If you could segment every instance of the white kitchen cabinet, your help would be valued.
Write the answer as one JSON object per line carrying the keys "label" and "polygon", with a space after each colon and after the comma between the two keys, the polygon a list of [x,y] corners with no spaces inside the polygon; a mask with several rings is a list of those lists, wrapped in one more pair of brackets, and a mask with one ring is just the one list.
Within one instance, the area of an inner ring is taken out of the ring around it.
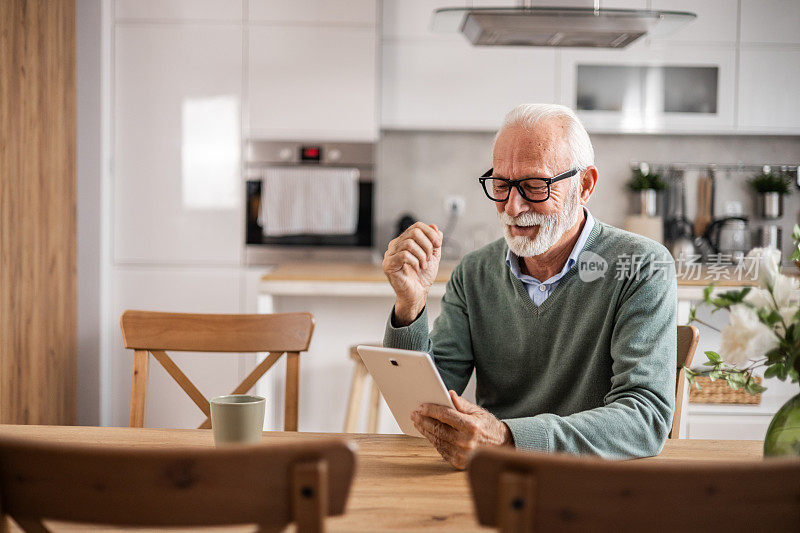
{"label": "white kitchen cabinet", "polygon": [[736,46],[716,45],[693,46],[677,44],[660,44],[641,42],[622,50],[565,50],[561,52],[561,103],[576,108],[586,127],[593,132],[626,132],[705,133],[734,131]]}
{"label": "white kitchen cabinet", "polygon": [[800,44],[800,33],[798,29],[800,25],[800,2],[796,0],[741,0],[741,26],[740,43],[749,43]]}
{"label": "white kitchen cabinet", "polygon": [[663,42],[686,43],[713,43],[736,44],[737,38],[738,12],[739,0],[704,0],[700,2],[693,0],[652,0],[651,5],[652,10],[683,11],[695,13],[697,18],[669,35],[662,38],[653,37],[654,41]]}
{"label": "white kitchen cabinet", "polygon": [[743,132],[768,134],[785,133],[800,134],[800,100],[797,89],[800,85],[800,47],[790,48],[762,47],[743,45],[740,54],[738,116],[739,130]]}
{"label": "white kitchen cabinet", "polygon": [[741,440],[763,440],[772,417],[767,415],[692,415],[688,421],[686,438],[695,439]]}
{"label": "white kitchen cabinet", "polygon": [[383,42],[382,127],[389,129],[472,130],[494,130],[499,127],[505,113],[518,104],[528,102],[552,102],[555,98],[555,51],[551,49],[516,47],[474,47],[466,42],[444,42],[398,40]]}
{"label": "white kitchen cabinet", "polygon": [[[109,321],[108,373],[107,396],[103,399],[110,407],[110,426],[127,426],[132,372],[133,351],[124,349],[118,320],[124,310],[129,309],[174,312],[209,313],[239,313],[242,283],[241,271],[233,268],[180,268],[166,269],[146,267],[117,267],[112,270],[113,282],[112,315],[114,319]],[[188,396],[151,356],[146,406],[145,427],[196,428],[206,418]],[[247,355],[167,352],[206,397],[229,394],[251,368],[243,362],[253,357]]]}
{"label": "white kitchen cabinet", "polygon": [[334,24],[374,26],[376,18],[377,0],[249,0],[248,7],[248,21],[253,22],[286,23],[311,23],[321,25]]}
{"label": "white kitchen cabinet", "polygon": [[240,157],[241,135],[241,27],[221,25],[186,25],[134,26],[117,25],[114,65],[114,257],[117,263],[189,263],[238,264],[241,254],[243,225]]}
{"label": "white kitchen cabinet", "polygon": [[[468,0],[385,0],[382,4],[382,36],[384,40],[405,39],[421,39],[426,38],[440,40],[464,40],[460,33],[444,34],[431,32],[431,25],[434,9],[450,7],[468,7]],[[475,5],[484,5],[481,1]]]}
{"label": "white kitchen cabinet", "polygon": [[249,105],[249,137],[264,139],[375,141],[378,137],[377,110],[377,39],[375,27],[300,26],[253,25],[249,29],[249,81],[248,85]]}
{"label": "white kitchen cabinet", "polygon": [[242,2],[227,0],[116,0],[114,13],[116,21],[131,20],[193,21],[227,21],[242,22]]}

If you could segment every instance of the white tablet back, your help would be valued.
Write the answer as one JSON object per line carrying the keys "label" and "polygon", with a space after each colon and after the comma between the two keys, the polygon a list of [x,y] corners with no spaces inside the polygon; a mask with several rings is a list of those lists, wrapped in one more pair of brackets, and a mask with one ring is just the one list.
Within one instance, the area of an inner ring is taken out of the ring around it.
{"label": "white tablet back", "polygon": [[358,346],[357,350],[370,374],[377,385],[402,431],[410,436],[422,436],[416,429],[410,419],[411,413],[423,403],[432,403],[454,408],[453,404],[446,388],[440,377],[430,356],[424,352],[365,346]]}

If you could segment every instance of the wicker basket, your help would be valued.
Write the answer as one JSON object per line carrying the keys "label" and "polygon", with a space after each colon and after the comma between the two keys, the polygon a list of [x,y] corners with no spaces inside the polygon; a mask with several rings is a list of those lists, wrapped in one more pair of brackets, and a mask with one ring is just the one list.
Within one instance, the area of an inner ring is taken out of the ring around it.
{"label": "wicker basket", "polygon": [[[720,379],[713,381],[707,377],[697,377],[696,380],[702,388],[698,390],[694,385],[690,385],[689,402],[695,403],[736,404],[761,404],[761,393],[754,395],[748,393],[742,389],[736,390],[730,388],[725,380]],[[761,384],[762,378],[753,376],[753,379],[759,384]]]}

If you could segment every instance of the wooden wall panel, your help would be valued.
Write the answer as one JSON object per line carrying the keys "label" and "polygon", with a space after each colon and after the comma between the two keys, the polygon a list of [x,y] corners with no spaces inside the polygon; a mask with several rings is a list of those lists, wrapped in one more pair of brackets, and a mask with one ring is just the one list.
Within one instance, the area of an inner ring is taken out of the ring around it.
{"label": "wooden wall panel", "polygon": [[77,340],[76,250],[75,99],[75,0],[0,0],[0,422],[23,424],[73,424],[76,416],[76,362]]}

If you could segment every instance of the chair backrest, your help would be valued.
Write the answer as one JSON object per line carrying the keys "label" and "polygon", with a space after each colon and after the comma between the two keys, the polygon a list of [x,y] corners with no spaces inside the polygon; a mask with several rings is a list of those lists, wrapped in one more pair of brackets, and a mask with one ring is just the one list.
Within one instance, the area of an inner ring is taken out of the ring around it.
{"label": "chair backrest", "polygon": [[498,527],[502,531],[729,531],[796,531],[800,522],[800,459],[780,459],[734,463],[724,462],[612,461],[595,458],[515,451],[511,449],[485,448],[475,453],[468,467],[469,482],[479,521],[482,525]]}
{"label": "chair backrest", "polygon": [[220,352],[269,352],[268,356],[252,371],[231,394],[247,393],[263,375],[285,353],[287,357],[286,378],[285,430],[297,431],[299,384],[299,352],[307,351],[314,329],[314,319],[310,313],[258,314],[191,314],[126,310],[120,320],[124,347],[134,350],[134,361],[129,426],[143,427],[150,353],[159,362],[207,417],[199,428],[210,428],[210,406],[208,401],[165,351]]}
{"label": "chair backrest", "polygon": [[675,439],[679,438],[680,425],[685,384],[685,375],[684,366],[690,366],[699,341],[699,329],[693,326],[677,326],[677,347],[676,388],[675,407],[671,430],[668,438]]}
{"label": "chair backrest", "polygon": [[44,531],[40,521],[48,519],[82,523],[153,527],[257,524],[263,528],[282,528],[294,521],[300,531],[320,531],[325,516],[343,514],[354,471],[355,457],[350,444],[340,439],[322,439],[312,442],[233,446],[229,448],[112,446],[96,444],[70,444],[0,436],[0,517],[11,516],[27,531]]}

